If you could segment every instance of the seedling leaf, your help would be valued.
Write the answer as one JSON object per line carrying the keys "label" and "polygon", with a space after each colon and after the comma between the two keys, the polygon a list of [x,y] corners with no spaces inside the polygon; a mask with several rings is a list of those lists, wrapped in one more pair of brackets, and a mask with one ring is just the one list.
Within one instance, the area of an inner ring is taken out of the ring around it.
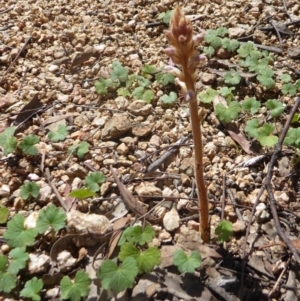
{"label": "seedling leaf", "polygon": [[152,271],[153,270],[155,266],[160,264],[160,252],[157,247],[153,246],[140,253],[136,259],[139,271],[140,274],[144,273],[148,273]]}
{"label": "seedling leaf", "polygon": [[174,82],[175,77],[172,74],[168,73],[157,73],[155,77],[158,83],[159,83],[164,86],[168,85],[169,84],[173,84]]}
{"label": "seedling leaf", "polygon": [[81,200],[85,199],[86,198],[92,197],[96,195],[94,192],[88,189],[83,188],[81,189],[73,190],[69,195],[69,196],[77,198]]}
{"label": "seedling leaf", "polygon": [[160,97],[160,101],[165,105],[172,106],[176,103],[177,98],[177,94],[175,92],[171,91],[169,95],[167,95],[165,94]]}
{"label": "seedling leaf", "polygon": [[256,137],[257,135],[257,133],[259,125],[259,120],[257,119],[254,119],[247,121],[246,125],[245,130],[251,138],[252,137]]}
{"label": "seedling leaf", "polygon": [[163,21],[165,24],[169,24],[171,18],[173,13],[173,10],[168,10],[167,12],[163,12],[159,14],[157,18]]}
{"label": "seedling leaf", "polygon": [[258,81],[264,86],[269,89],[274,87],[275,86],[275,82],[272,78],[274,74],[273,70],[272,69],[263,67],[259,72],[260,73],[257,77]]}
{"label": "seedling leaf", "polygon": [[6,223],[9,216],[9,209],[5,207],[0,207],[0,224],[2,224]]}
{"label": "seedling leaf", "polygon": [[59,208],[52,204],[51,204],[45,208],[43,208],[39,214],[39,216],[36,225],[36,230],[40,233],[45,233],[48,228],[50,227],[55,231],[57,231],[65,227],[66,221],[66,215],[62,208]]}
{"label": "seedling leaf", "polygon": [[82,141],[79,145],[73,145],[68,148],[68,152],[71,153],[75,152],[79,158],[83,158],[86,153],[88,153],[90,145],[86,141]]}
{"label": "seedling leaf", "polygon": [[144,245],[144,244],[152,241],[155,235],[155,233],[152,227],[151,226],[147,226],[143,229],[142,227],[138,225],[138,226],[129,227],[124,231],[118,244],[119,245],[120,245],[124,244],[127,239],[128,242],[137,243],[140,245]]}
{"label": "seedling leaf", "polygon": [[232,101],[227,108],[224,105],[219,103],[216,105],[216,109],[215,109],[217,117],[222,121],[226,122],[226,123],[230,122],[238,117],[240,110],[241,110],[240,105],[237,101]]}
{"label": "seedling leaf", "polygon": [[270,124],[265,124],[265,125],[259,128],[257,132],[257,139],[263,147],[264,146],[271,147],[275,145],[278,141],[278,137],[272,134],[274,130],[274,126]]}
{"label": "seedling leaf", "polygon": [[24,297],[29,298],[35,301],[39,301],[41,300],[40,293],[43,287],[43,282],[42,280],[37,278],[38,277],[35,277],[30,280],[26,282],[24,289],[20,292],[20,296]]}
{"label": "seedling leaf", "polygon": [[223,37],[228,33],[228,29],[224,27],[221,27],[217,28],[216,32],[218,36]]}
{"label": "seedling leaf", "polygon": [[203,48],[203,52],[209,57],[210,57],[215,53],[215,49],[211,46],[206,46]]}
{"label": "seedling leaf", "polygon": [[140,252],[133,244],[128,242],[121,246],[121,248],[118,257],[120,261],[124,261],[126,258],[131,257],[135,259],[139,256]]}
{"label": "seedling leaf", "polygon": [[13,248],[18,247],[24,247],[29,246],[33,244],[37,235],[37,230],[35,229],[26,229],[24,226],[24,216],[20,214],[16,214],[7,224],[7,229],[4,234],[3,237],[8,240],[7,241],[9,246]]}
{"label": "seedling leaf", "polygon": [[78,271],[76,274],[74,283],[73,283],[69,277],[70,276],[64,276],[61,281],[60,283],[62,295],[63,300],[64,299],[71,299],[71,301],[80,301],[82,296],[83,297],[84,297],[88,295],[89,291],[89,287],[92,281],[89,277],[87,273],[83,271]]}
{"label": "seedling leaf", "polygon": [[8,261],[8,257],[4,255],[1,255],[0,253],[0,272],[5,272],[6,270],[7,265]]}
{"label": "seedling leaf", "polygon": [[1,134],[0,135],[0,146],[2,146],[4,155],[6,155],[10,153],[13,153],[15,149],[17,143],[17,139],[14,137],[13,136],[15,131],[15,127],[9,127],[5,129],[5,131]]}
{"label": "seedling leaf", "polygon": [[240,47],[237,52],[238,52],[241,57],[245,58],[251,54],[251,52],[257,50],[257,49],[252,42],[248,42],[244,44],[240,46]]}
{"label": "seedling leaf", "polygon": [[36,144],[39,142],[39,137],[35,135],[29,135],[25,137],[24,137],[22,141],[20,142],[19,147],[22,151],[24,154],[31,155],[33,156],[38,154],[38,150],[35,145]]}
{"label": "seedling leaf", "polygon": [[291,80],[291,76],[288,74],[282,74],[280,77],[281,81],[284,83],[289,83]]}
{"label": "seedling leaf", "polygon": [[217,240],[221,243],[222,243],[229,240],[231,235],[232,235],[233,230],[232,229],[232,224],[230,221],[222,220],[218,225],[215,230],[215,234],[217,235]]}
{"label": "seedling leaf", "polygon": [[230,70],[232,71],[226,73],[224,76],[224,82],[228,84],[235,85],[239,84],[241,80],[241,77],[238,72],[237,72],[233,70]]}
{"label": "seedling leaf", "polygon": [[283,84],[282,89],[283,90],[281,90],[284,95],[289,94],[291,96],[292,96],[296,95],[297,91],[296,86],[291,83],[285,83],[287,84]]}
{"label": "seedling leaf", "polygon": [[288,131],[284,141],[284,144],[289,145],[297,145],[295,146],[299,147],[300,141],[300,128],[290,128]]}
{"label": "seedling leaf", "polygon": [[260,107],[260,102],[258,101],[254,98],[246,98],[242,104],[242,108],[244,111],[251,112],[253,114],[257,113]]}
{"label": "seedling leaf", "polygon": [[176,250],[174,253],[173,264],[176,265],[181,273],[186,272],[190,273],[194,273],[195,269],[199,268],[201,264],[202,260],[201,256],[198,251],[193,251],[190,256],[186,256],[188,255],[182,250]]}
{"label": "seedling leaf", "polygon": [[113,61],[112,68],[113,68],[111,73],[110,76],[113,81],[117,81],[118,80],[123,83],[124,82],[126,82],[128,75],[128,70],[122,66],[122,64],[118,61],[114,62]]}
{"label": "seedling leaf", "polygon": [[29,254],[25,252],[25,247],[18,247],[13,249],[9,252],[9,256],[13,259],[12,260],[7,270],[9,273],[16,274],[22,269],[26,267],[26,263],[29,258]]}
{"label": "seedling leaf", "polygon": [[49,140],[56,142],[60,141],[65,140],[69,133],[66,125],[60,124],[56,132],[50,131],[48,135]]}
{"label": "seedling leaf", "polygon": [[270,99],[266,102],[266,106],[270,111],[270,113],[273,118],[275,118],[279,117],[282,112],[284,111],[284,107],[283,104],[276,99]]}
{"label": "seedling leaf", "polygon": [[100,184],[104,183],[106,179],[102,172],[91,172],[85,179],[85,183],[87,188],[94,192],[95,192],[99,191],[100,187],[99,184]]}
{"label": "seedling leaf", "polygon": [[7,293],[11,292],[16,286],[17,279],[16,275],[6,272],[0,272],[0,291]]}
{"label": "seedling leaf", "polygon": [[103,95],[107,94],[108,90],[106,89],[108,88],[107,83],[105,79],[102,78],[100,79],[95,83],[95,87],[97,94],[102,95]]}
{"label": "seedling leaf", "polygon": [[127,257],[119,267],[113,261],[109,260],[104,261],[99,269],[98,276],[101,280],[102,287],[105,289],[111,289],[115,293],[120,292],[127,288],[131,288],[134,284],[135,278],[138,273],[138,269],[136,260],[132,257]]}
{"label": "seedling leaf", "polygon": [[153,74],[155,74],[157,72],[157,68],[153,65],[146,65],[142,67],[142,73]]}
{"label": "seedling leaf", "polygon": [[145,90],[145,88],[143,87],[138,87],[133,90],[132,94],[134,98],[134,99],[138,99],[143,100],[149,103],[151,102],[151,101],[154,97],[154,93],[150,90]]}
{"label": "seedling leaf", "polygon": [[32,197],[36,199],[40,192],[40,189],[38,185],[34,182],[27,182],[29,183],[25,183],[21,188],[20,195],[22,198],[22,199],[27,200],[27,199]]}
{"label": "seedling leaf", "polygon": [[198,96],[201,101],[201,102],[206,103],[211,103],[213,100],[218,94],[219,93],[215,90],[211,88],[208,88],[208,89],[202,92],[200,92]]}
{"label": "seedling leaf", "polygon": [[225,49],[229,52],[233,52],[238,48],[240,44],[239,44],[238,40],[234,39],[231,39],[226,38],[222,39],[222,47]]}

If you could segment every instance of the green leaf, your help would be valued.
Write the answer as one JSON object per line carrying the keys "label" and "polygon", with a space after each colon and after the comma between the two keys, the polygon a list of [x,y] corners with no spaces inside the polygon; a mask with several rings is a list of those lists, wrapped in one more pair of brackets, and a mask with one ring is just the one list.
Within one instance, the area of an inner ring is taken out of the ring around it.
{"label": "green leaf", "polygon": [[126,258],[131,257],[135,259],[139,256],[140,252],[132,243],[128,242],[124,244],[121,247],[118,257],[120,261],[124,261]]}
{"label": "green leaf", "polygon": [[131,242],[133,243],[137,243],[140,245],[144,245],[144,244],[152,241],[155,235],[155,233],[152,227],[151,226],[147,226],[143,229],[140,225],[136,226],[128,227],[123,233],[118,245],[121,245],[125,243],[125,241]]}
{"label": "green leaf", "polygon": [[292,96],[296,95],[297,91],[296,86],[291,83],[286,83],[288,84],[283,84],[282,88],[282,92],[284,95],[289,94],[291,96]]}
{"label": "green leaf", "polygon": [[203,48],[203,52],[209,57],[210,57],[215,53],[215,49],[211,46],[206,46]]}
{"label": "green leaf", "polygon": [[20,193],[21,198],[25,200],[26,200],[31,197],[36,199],[40,192],[40,189],[38,185],[34,182],[29,182],[22,185]]}
{"label": "green leaf", "polygon": [[154,93],[150,90],[145,90],[145,88],[143,87],[138,87],[133,90],[132,94],[134,98],[134,99],[138,99],[143,100],[149,103],[151,102],[151,101],[154,97]]}
{"label": "green leaf", "polygon": [[0,135],[0,146],[3,147],[3,151],[4,155],[7,155],[14,152],[15,148],[16,148],[17,140],[15,137],[13,137],[16,127],[9,127],[5,129],[5,131],[1,134]]}
{"label": "green leaf", "polygon": [[204,38],[205,41],[210,44],[210,46],[214,48],[215,49],[221,46],[222,44],[222,39],[217,35],[219,35],[217,31],[215,30],[208,30],[205,35]]}
{"label": "green leaf", "polygon": [[51,204],[41,210],[38,217],[36,225],[36,230],[40,233],[45,233],[50,226],[54,231],[57,231],[65,227],[66,221],[66,215],[62,208],[59,208],[52,204]]}
{"label": "green leaf", "polygon": [[300,141],[300,128],[289,128],[286,136],[284,142],[284,144],[289,145],[294,145],[298,146]]}
{"label": "green leaf", "polygon": [[137,79],[139,87],[140,86],[144,87],[144,88],[150,85],[151,84],[150,80],[142,76],[138,76]]}
{"label": "green leaf", "polygon": [[274,130],[274,126],[270,124],[265,124],[265,125],[259,128],[257,132],[257,139],[263,147],[264,146],[271,147],[275,145],[278,141],[278,137],[272,134]]}
{"label": "green leaf", "polygon": [[35,229],[26,229],[24,226],[24,216],[20,214],[16,214],[7,224],[7,229],[4,234],[3,236],[7,241],[8,245],[13,248],[18,247],[24,247],[29,246],[33,244],[37,235],[37,230]]}
{"label": "green leaf", "polygon": [[22,199],[27,200],[27,199],[32,197],[36,199],[40,192],[40,189],[38,185],[34,182],[28,182],[21,186],[20,197],[21,195]]}
{"label": "green leaf", "polygon": [[241,45],[237,52],[238,52],[241,57],[246,58],[248,56],[250,56],[251,52],[257,50],[257,49],[252,42],[248,42],[246,43]]}
{"label": "green leaf", "polygon": [[7,265],[8,261],[8,257],[4,255],[0,254],[0,272],[5,272],[6,270]]}
{"label": "green leaf", "polygon": [[284,83],[289,83],[291,80],[291,76],[288,74],[282,74],[280,77],[281,81]]}
{"label": "green leaf", "polygon": [[138,269],[136,260],[132,257],[127,257],[119,267],[113,261],[109,260],[105,260],[102,264],[98,272],[98,276],[101,280],[102,287],[105,289],[109,289],[116,293],[120,292],[127,288],[131,288],[134,284],[135,278],[138,273]]}
{"label": "green leaf", "polygon": [[126,97],[131,95],[130,90],[129,92],[128,88],[124,87],[121,87],[117,90],[118,96],[122,96]]}
{"label": "green leaf", "polygon": [[105,183],[106,179],[102,172],[91,172],[85,179],[85,183],[87,188],[94,192],[96,192],[100,190],[100,188],[99,184]]}
{"label": "green leaf", "polygon": [[108,90],[107,87],[108,89],[107,81],[104,79],[102,78],[100,79],[95,83],[95,87],[97,94],[102,95],[103,95],[107,94]]}
{"label": "green leaf", "polygon": [[300,91],[300,79],[295,82],[295,86],[298,91]]}
{"label": "green leaf", "polygon": [[7,222],[9,215],[9,209],[5,207],[0,207],[0,224],[3,224]]}
{"label": "green leaf", "polygon": [[266,102],[266,106],[270,111],[270,113],[273,118],[275,118],[279,117],[282,112],[284,111],[284,107],[283,104],[276,99],[270,99]]}
{"label": "green leaf", "polygon": [[157,73],[158,70],[157,69],[154,65],[144,65],[142,68],[142,73],[153,74]]}
{"label": "green leaf", "polygon": [[236,119],[238,116],[241,109],[240,104],[236,101],[232,101],[227,108],[222,104],[217,104],[216,107],[215,111],[218,118],[222,121],[227,122],[225,123],[231,122],[231,121]]}
{"label": "green leaf", "polygon": [[223,37],[228,33],[228,29],[224,27],[221,27],[217,28],[216,32],[218,36]]}
{"label": "green leaf", "polygon": [[251,119],[253,120],[248,120],[246,124],[245,130],[250,137],[256,137],[258,132],[259,122],[259,120],[257,119]]}
{"label": "green leaf", "polygon": [[164,95],[161,96],[159,100],[165,105],[169,106],[173,106],[176,102],[177,98],[177,94],[175,92],[171,91],[169,95],[164,94]]}
{"label": "green leaf", "polygon": [[88,153],[90,145],[86,141],[82,141],[79,145],[73,145],[68,148],[68,153],[71,153],[75,152],[79,158],[83,158],[86,153]]}
{"label": "green leaf", "polygon": [[232,235],[233,230],[232,229],[232,224],[230,221],[222,220],[218,225],[215,230],[215,234],[217,235],[217,240],[222,243],[229,240],[231,235]]}
{"label": "green leaf", "polygon": [[153,246],[142,252],[140,252],[140,253],[136,259],[139,271],[140,274],[145,273],[147,273],[152,272],[155,266],[160,264],[160,252],[157,247]]}
{"label": "green leaf", "polygon": [[96,195],[94,192],[88,189],[83,188],[81,189],[73,190],[69,195],[69,196],[80,199],[81,200],[85,199],[86,198],[92,197]]}
{"label": "green leaf", "polygon": [[199,93],[198,96],[201,101],[201,102],[206,103],[211,103],[218,94],[219,93],[215,90],[211,88],[210,88],[206,89],[206,90]]}
{"label": "green leaf", "polygon": [[20,296],[25,297],[31,299],[35,301],[39,301],[41,300],[40,293],[43,287],[43,282],[42,280],[37,278],[38,277],[35,277],[30,280],[26,282],[24,289],[20,292]]}
{"label": "green leaf", "polygon": [[264,86],[269,89],[274,87],[275,86],[275,82],[272,78],[274,74],[273,70],[267,67],[268,68],[263,68],[259,71],[260,73],[257,77],[258,81]]}
{"label": "green leaf", "polygon": [[29,135],[25,137],[24,137],[22,141],[20,142],[19,147],[22,151],[24,154],[31,155],[33,156],[38,154],[38,150],[35,146],[39,141],[39,137],[36,135]]}
{"label": "green leaf", "polygon": [[70,276],[64,276],[62,279],[60,283],[62,295],[62,299],[69,299],[72,301],[80,301],[81,297],[85,297],[88,295],[89,291],[89,287],[92,281],[89,277],[87,273],[83,271],[78,271],[76,274],[74,283],[73,283],[69,277]]}
{"label": "green leaf", "polygon": [[251,112],[253,114],[257,113],[260,108],[260,102],[256,100],[256,98],[254,97],[252,98],[248,98],[244,100],[242,104],[242,108],[244,111]]}
{"label": "green leaf", "polygon": [[237,72],[233,70],[230,70],[232,71],[226,73],[224,76],[224,82],[228,84],[235,85],[239,84],[241,80],[241,77],[238,72]]}
{"label": "green leaf", "polygon": [[17,279],[16,275],[6,272],[0,272],[0,292],[10,293],[16,286]]}
{"label": "green leaf", "polygon": [[295,113],[292,119],[291,123],[298,123],[300,119],[300,114],[296,113]]}
{"label": "green leaf", "polygon": [[222,48],[226,49],[229,52],[233,52],[239,47],[240,43],[235,39],[231,39],[226,38],[222,39]]}
{"label": "green leaf", "polygon": [[25,247],[18,247],[13,249],[9,252],[9,256],[13,259],[12,260],[7,270],[9,273],[16,274],[20,271],[19,270],[26,268],[26,263],[29,258],[29,254],[25,252]]}
{"label": "green leaf", "polygon": [[169,84],[173,84],[174,82],[175,77],[172,74],[168,73],[157,73],[155,77],[158,83],[159,83],[164,86],[168,85]]}
{"label": "green leaf", "polygon": [[114,81],[118,80],[123,83],[124,82],[126,82],[128,75],[128,70],[122,66],[122,64],[118,61],[114,62],[113,61],[112,67],[112,71],[110,75],[111,79]]}
{"label": "green leaf", "polygon": [[162,20],[165,24],[169,24],[171,18],[173,13],[173,10],[168,10],[167,12],[163,12],[159,14],[157,18],[160,20]]}
{"label": "green leaf", "polygon": [[201,264],[202,260],[201,256],[198,251],[193,251],[190,256],[187,256],[185,252],[182,250],[176,250],[174,253],[173,264],[177,266],[179,271],[183,274],[183,272],[194,273],[195,269],[199,268]]}
{"label": "green leaf", "polygon": [[235,87],[230,87],[230,88],[225,86],[225,87],[220,88],[219,93],[220,91],[220,94],[224,97],[228,96],[232,96],[233,95],[232,92],[233,91],[235,90]]}
{"label": "green leaf", "polygon": [[65,139],[69,134],[68,130],[66,125],[60,124],[56,132],[50,131],[48,135],[48,139],[54,142],[56,142],[60,141],[65,140]]}

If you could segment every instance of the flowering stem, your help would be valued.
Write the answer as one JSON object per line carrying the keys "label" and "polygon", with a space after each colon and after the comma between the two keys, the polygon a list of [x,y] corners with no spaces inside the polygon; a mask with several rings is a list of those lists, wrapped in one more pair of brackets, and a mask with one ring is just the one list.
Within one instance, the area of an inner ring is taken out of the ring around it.
{"label": "flowering stem", "polygon": [[179,7],[176,7],[170,22],[170,30],[166,32],[166,36],[173,47],[167,48],[166,53],[172,60],[176,64],[182,66],[182,72],[178,69],[174,67],[170,67],[167,69],[178,77],[178,81],[183,89],[187,100],[190,104],[191,123],[194,142],[195,174],[200,210],[200,229],[202,240],[205,242],[209,242],[210,236],[209,219],[208,202],[207,192],[204,178],[203,159],[202,133],[201,128],[201,119],[198,114],[198,107],[195,84],[196,82],[196,68],[204,58],[197,53],[196,46],[200,43],[202,39],[201,35],[193,36],[192,27],[191,23],[181,11]]}

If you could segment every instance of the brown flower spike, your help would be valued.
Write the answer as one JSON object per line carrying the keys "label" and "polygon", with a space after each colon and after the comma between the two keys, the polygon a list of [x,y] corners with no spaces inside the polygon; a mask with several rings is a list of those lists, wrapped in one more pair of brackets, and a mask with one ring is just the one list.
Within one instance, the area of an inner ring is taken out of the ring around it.
{"label": "brown flower spike", "polygon": [[185,17],[185,16],[178,6],[177,6],[170,21],[170,29],[165,32],[167,38],[171,46],[165,50],[166,53],[170,58],[174,64],[181,66],[181,70],[173,66],[166,66],[165,70],[177,77],[177,82],[181,87],[186,99],[190,105],[191,122],[194,141],[195,163],[195,175],[197,186],[200,209],[201,209],[200,220],[200,226],[201,236],[204,242],[208,242],[210,237],[209,221],[208,202],[206,186],[204,181],[203,160],[202,136],[201,127],[201,119],[198,115],[198,106],[195,87],[197,76],[196,69],[202,62],[206,60],[205,56],[199,54],[196,48],[203,40],[203,34],[193,35],[192,25],[190,20]]}

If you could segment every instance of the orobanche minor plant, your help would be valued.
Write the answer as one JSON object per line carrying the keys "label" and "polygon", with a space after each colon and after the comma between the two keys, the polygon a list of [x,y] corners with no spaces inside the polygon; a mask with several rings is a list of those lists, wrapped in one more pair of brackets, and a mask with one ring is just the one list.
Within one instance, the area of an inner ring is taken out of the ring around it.
{"label": "orobanche minor plant", "polygon": [[199,113],[198,115],[198,107],[196,90],[195,86],[197,77],[196,70],[199,65],[206,60],[206,56],[198,54],[196,48],[204,38],[204,34],[193,35],[192,25],[190,20],[185,17],[185,16],[178,6],[177,6],[170,21],[170,29],[165,32],[167,38],[172,47],[167,48],[165,51],[173,63],[181,66],[181,70],[173,66],[166,66],[165,71],[169,72],[177,77],[177,83],[181,86],[185,99],[190,105],[191,123],[194,142],[195,172],[195,176],[197,185],[200,208],[200,226],[201,236],[204,242],[208,242],[210,235],[209,221],[208,202],[207,191],[204,179],[203,160],[202,134],[201,129],[201,118]]}

